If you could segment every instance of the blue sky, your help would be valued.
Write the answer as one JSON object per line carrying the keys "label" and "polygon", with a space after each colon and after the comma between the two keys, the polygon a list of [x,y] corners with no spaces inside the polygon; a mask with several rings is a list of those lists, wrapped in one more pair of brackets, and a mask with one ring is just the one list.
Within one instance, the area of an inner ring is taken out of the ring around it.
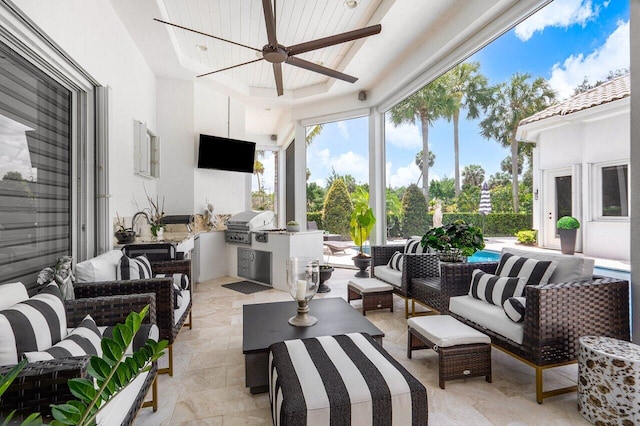
{"label": "blue sky", "polygon": [[[509,80],[514,73],[518,72],[546,78],[560,99],[568,98],[586,76],[591,83],[605,79],[609,71],[629,67],[629,0],[592,1],[584,0],[556,0],[472,56],[469,60],[479,62],[481,72],[494,84]],[[321,133],[308,149],[308,167],[311,172],[310,180],[324,186],[332,168],[340,175],[350,174],[359,182],[368,182],[368,129],[367,118],[325,124]],[[414,162],[415,155],[422,147],[420,131],[416,126],[406,125],[395,127],[389,122],[386,126],[387,184],[397,188],[417,182],[420,172]],[[510,154],[495,141],[483,139],[479,134],[479,120],[472,121],[462,120],[463,112],[460,123],[460,171],[468,164],[480,164],[485,170],[486,178],[499,171],[501,161]],[[429,131],[430,150],[436,155],[435,165],[430,169],[430,179],[454,176],[453,126],[445,120],[438,120]],[[271,168],[266,164],[266,175]]]}

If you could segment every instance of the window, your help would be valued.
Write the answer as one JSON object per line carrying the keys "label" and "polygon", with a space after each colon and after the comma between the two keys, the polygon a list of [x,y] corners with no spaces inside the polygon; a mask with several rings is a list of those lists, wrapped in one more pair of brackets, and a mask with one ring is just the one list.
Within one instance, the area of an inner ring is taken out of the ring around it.
{"label": "window", "polygon": [[0,99],[0,204],[0,282],[11,282],[20,281],[26,284],[34,284],[39,271],[45,267],[52,266],[58,257],[71,254],[72,238],[71,226],[72,186],[72,92],[30,63],[4,44],[0,42]]}
{"label": "window", "polygon": [[601,183],[601,208],[600,213],[602,217],[629,217],[628,169],[628,165],[623,165],[603,166],[600,173]]}
{"label": "window", "polygon": [[159,156],[160,150],[160,139],[151,130],[147,128],[146,124],[139,121],[134,121],[134,172],[145,177],[158,178],[160,175],[159,170],[160,160]]}

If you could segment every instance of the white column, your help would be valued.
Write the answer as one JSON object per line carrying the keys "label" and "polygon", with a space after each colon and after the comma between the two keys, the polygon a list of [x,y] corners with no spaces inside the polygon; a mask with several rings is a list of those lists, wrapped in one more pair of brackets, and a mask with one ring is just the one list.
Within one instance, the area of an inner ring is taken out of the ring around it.
{"label": "white column", "polygon": [[369,117],[369,176],[370,206],[373,208],[376,219],[376,223],[371,236],[370,241],[372,245],[384,245],[386,242],[386,210],[385,189],[386,185],[385,172],[385,166],[384,119],[384,114],[372,108]]}
{"label": "white column", "polygon": [[306,230],[306,145],[305,141],[306,135],[305,127],[298,121],[296,122],[295,137],[295,170],[294,191],[295,219],[300,225],[300,230]]}
{"label": "white column", "polygon": [[632,341],[640,345],[640,194],[638,190],[640,186],[640,90],[634,90],[640,86],[640,0],[631,0],[630,5],[630,55],[631,81],[631,94],[630,117],[630,166],[631,210],[631,245],[630,249],[632,296]]}

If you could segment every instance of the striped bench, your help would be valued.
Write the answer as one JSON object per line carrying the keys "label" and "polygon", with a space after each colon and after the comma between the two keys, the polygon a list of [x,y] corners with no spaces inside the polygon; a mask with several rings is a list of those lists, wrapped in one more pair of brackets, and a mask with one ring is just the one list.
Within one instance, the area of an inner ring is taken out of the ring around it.
{"label": "striped bench", "polygon": [[271,345],[269,356],[269,393],[274,425],[352,425],[383,424],[406,425],[426,425],[428,414],[426,388],[366,333],[351,333],[351,334],[291,340]]}

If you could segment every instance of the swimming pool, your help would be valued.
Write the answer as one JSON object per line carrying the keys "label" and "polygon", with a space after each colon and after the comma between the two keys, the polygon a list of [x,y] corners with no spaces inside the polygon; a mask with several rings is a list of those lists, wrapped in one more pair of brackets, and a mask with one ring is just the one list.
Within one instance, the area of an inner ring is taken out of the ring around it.
{"label": "swimming pool", "polygon": [[[468,258],[468,262],[472,263],[483,262],[498,261],[500,257],[500,253],[495,251],[487,250],[480,250],[473,255]],[[595,266],[594,269],[594,274],[599,275],[621,279],[630,281],[630,272],[621,270]]]}

